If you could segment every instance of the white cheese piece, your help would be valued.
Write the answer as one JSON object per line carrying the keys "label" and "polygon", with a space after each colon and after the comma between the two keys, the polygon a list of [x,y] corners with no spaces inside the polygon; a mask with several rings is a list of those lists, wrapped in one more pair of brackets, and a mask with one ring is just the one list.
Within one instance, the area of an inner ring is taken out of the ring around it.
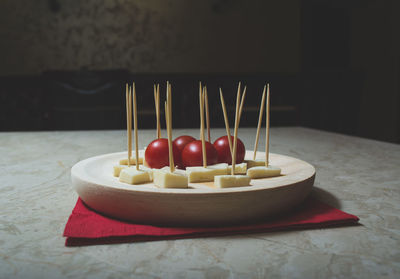
{"label": "white cheese piece", "polygon": [[[179,174],[185,176],[187,176],[187,174],[185,170],[179,169],[175,169],[174,173]],[[164,170],[162,171],[170,172],[170,167],[168,166],[166,166],[158,170]],[[155,171],[159,169],[153,169]]]}
{"label": "white cheese piece", "polygon": [[228,164],[226,163],[220,163],[218,164],[207,166],[207,168],[217,170],[215,174],[216,175],[223,175],[228,174]]}
{"label": "white cheese piece", "polygon": [[[247,168],[247,164],[245,163],[241,163],[239,164],[235,164],[235,174],[246,174]],[[228,168],[228,173],[230,174],[232,170],[232,165],[229,165]]]}
{"label": "white cheese piece", "polygon": [[136,168],[129,167],[131,168],[124,168],[121,172],[119,177],[119,181],[122,182],[130,184],[140,184],[148,182],[151,182],[151,171],[140,170],[136,170]]}
{"label": "white cheese piece", "polygon": [[259,159],[255,159],[257,160],[245,160],[245,161],[247,164],[247,169],[257,166],[265,166],[265,160]]}
{"label": "white cheese piece", "polygon": [[[139,164],[145,164],[144,156],[145,152],[145,150],[139,150]],[[132,153],[134,156],[130,158],[130,164],[132,165],[136,165],[135,150],[133,150]],[[122,158],[119,162],[120,165],[127,165],[128,163],[127,157],[123,159]]]}
{"label": "white cheese piece", "polygon": [[186,172],[190,183],[191,182],[202,182],[213,181],[214,177],[215,170],[207,168],[201,167],[196,167],[186,167]]}
{"label": "white cheese piece", "polygon": [[189,182],[207,182],[212,181],[214,180],[214,176],[227,174],[227,164],[222,163],[222,164],[211,165],[206,168],[198,166],[192,167],[187,167],[186,169],[187,175],[189,178]]}
{"label": "white cheese piece", "polygon": [[140,170],[148,172],[150,177],[150,180],[153,181],[154,171],[155,170],[144,165],[139,165],[139,168]]}
{"label": "white cheese piece", "polygon": [[250,185],[251,178],[249,176],[245,175],[217,175],[219,176],[215,176],[214,181],[215,186],[221,188],[235,187],[248,186]]}
{"label": "white cheese piece", "polygon": [[117,165],[113,166],[113,173],[114,177],[119,177],[120,175],[120,171],[121,173],[122,169],[124,169],[128,167],[127,165]]}
{"label": "white cheese piece", "polygon": [[[112,167],[114,171],[113,173],[114,177],[119,177],[122,170],[128,168],[128,166],[126,165],[116,165]],[[143,165],[139,165],[139,168],[140,170],[149,172],[150,178],[152,181],[153,174],[153,170],[150,168]],[[136,166],[134,166],[130,168],[135,168],[136,170]]]}
{"label": "white cheese piece", "polygon": [[[121,159],[119,162],[120,165],[128,165],[128,160],[126,159]],[[130,159],[130,164],[132,165],[136,165],[136,158],[132,157]],[[143,164],[143,157],[139,157],[139,164]]]}
{"label": "white cheese piece", "polygon": [[255,166],[257,167],[253,167],[247,170],[247,175],[251,177],[252,179],[259,178],[263,178],[270,177],[279,176],[281,172],[281,170],[279,167],[269,166],[268,167],[262,166]]}
{"label": "white cheese piece", "polygon": [[188,178],[185,174],[185,171],[181,170],[176,170],[172,173],[168,170],[167,170],[158,169],[153,171],[154,179],[154,184],[159,187],[164,188],[188,188]]}

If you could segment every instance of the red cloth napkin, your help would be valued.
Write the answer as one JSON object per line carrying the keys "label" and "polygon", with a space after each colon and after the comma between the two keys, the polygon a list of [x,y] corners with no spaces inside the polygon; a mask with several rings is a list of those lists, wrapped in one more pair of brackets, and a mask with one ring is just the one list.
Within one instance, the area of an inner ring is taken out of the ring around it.
{"label": "red cloth napkin", "polygon": [[88,208],[79,198],[68,220],[63,234],[66,238],[65,246],[79,246],[131,242],[174,239],[240,234],[257,233],[281,230],[313,228],[321,228],[329,226],[348,225],[356,224],[359,219],[358,217],[339,210],[312,198],[309,198],[301,205],[290,212],[272,220],[271,219],[253,224],[222,227],[202,227],[198,228],[182,227],[161,227],[148,225],[136,224],[110,218],[102,215]]}

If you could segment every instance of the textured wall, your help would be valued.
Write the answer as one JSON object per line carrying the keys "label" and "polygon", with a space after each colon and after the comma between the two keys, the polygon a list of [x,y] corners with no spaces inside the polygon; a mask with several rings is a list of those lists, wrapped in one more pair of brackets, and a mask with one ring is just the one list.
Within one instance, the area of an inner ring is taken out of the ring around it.
{"label": "textured wall", "polygon": [[269,1],[210,0],[204,1],[178,0],[174,1],[154,0],[141,1],[127,0],[80,1],[76,0],[2,0],[0,4],[0,75],[19,74],[37,74],[50,69],[77,69],[84,68],[95,69],[126,68],[134,72],[297,72],[299,67],[299,27],[300,15],[299,0]]}

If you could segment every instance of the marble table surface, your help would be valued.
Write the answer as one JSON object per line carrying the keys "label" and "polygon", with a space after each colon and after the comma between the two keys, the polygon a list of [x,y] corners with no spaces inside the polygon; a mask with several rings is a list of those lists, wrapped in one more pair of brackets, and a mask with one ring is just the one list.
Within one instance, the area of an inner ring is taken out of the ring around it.
{"label": "marble table surface", "polygon": [[[63,229],[77,199],[77,194],[71,189],[70,169],[78,161],[96,155],[125,150],[125,131],[22,132],[0,133],[0,278],[281,278],[400,278],[400,145],[386,143],[298,127],[271,129],[271,152],[283,154],[303,159],[316,167],[317,175],[313,195],[331,205],[358,216],[361,223],[357,226],[252,234],[247,235],[80,247],[70,248],[64,246]],[[255,130],[242,128],[238,133],[248,149],[253,149]],[[144,130],[139,133],[139,144],[142,148],[151,141],[155,134],[153,130]],[[188,134],[197,136],[198,130],[175,130],[173,135]],[[213,139],[224,134],[224,129],[216,129],[211,131]],[[264,150],[263,137],[260,143],[260,150]]]}

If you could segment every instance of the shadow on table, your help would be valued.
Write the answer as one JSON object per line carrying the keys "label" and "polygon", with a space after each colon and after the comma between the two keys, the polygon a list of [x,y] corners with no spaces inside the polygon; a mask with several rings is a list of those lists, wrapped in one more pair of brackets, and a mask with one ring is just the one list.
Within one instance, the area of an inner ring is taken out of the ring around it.
{"label": "shadow on table", "polygon": [[310,197],[314,198],[323,202],[329,205],[338,209],[341,209],[341,204],[340,200],[331,193],[318,187],[314,186],[310,194]]}

